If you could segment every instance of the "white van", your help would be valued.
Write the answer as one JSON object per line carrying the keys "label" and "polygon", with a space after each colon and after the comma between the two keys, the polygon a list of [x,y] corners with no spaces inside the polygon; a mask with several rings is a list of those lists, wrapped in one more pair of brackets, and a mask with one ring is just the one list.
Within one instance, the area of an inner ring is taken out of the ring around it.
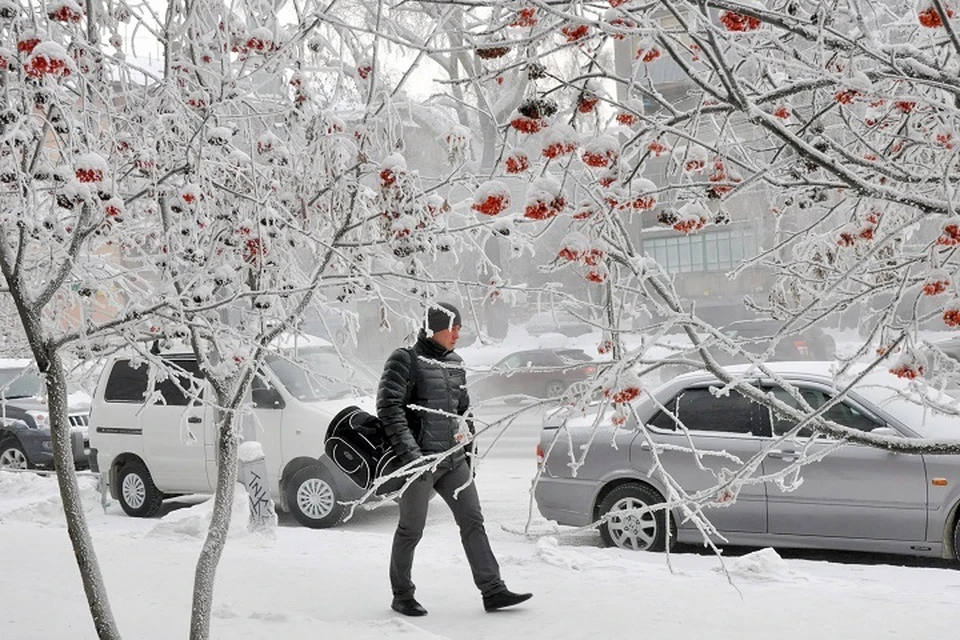
{"label": "white van", "polygon": [[[210,404],[192,399],[180,389],[195,388],[203,398],[213,398],[212,389],[203,381],[194,354],[187,352],[163,353],[163,358],[181,371],[178,385],[163,375],[161,367],[135,366],[130,356],[115,355],[102,370],[92,403],[89,427],[91,458],[95,471],[107,474],[110,492],[128,515],[139,517],[155,515],[164,499],[178,495],[213,492],[216,484],[217,458],[214,408]],[[375,414],[373,391],[377,381],[371,373],[346,365],[330,343],[312,336],[300,337],[278,356],[270,356],[252,383],[253,416],[244,420],[244,438],[259,441],[263,446],[272,496],[276,504],[306,526],[317,528],[335,526],[346,512],[341,502],[359,498],[363,492],[324,455],[323,437],[333,416],[347,406],[354,405]]]}

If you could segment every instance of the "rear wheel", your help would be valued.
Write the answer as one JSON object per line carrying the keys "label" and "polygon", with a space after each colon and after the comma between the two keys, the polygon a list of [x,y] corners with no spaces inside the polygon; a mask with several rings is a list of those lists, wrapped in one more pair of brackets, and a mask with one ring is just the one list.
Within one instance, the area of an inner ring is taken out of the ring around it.
{"label": "rear wheel", "polygon": [[9,438],[0,443],[0,469],[8,469],[25,470],[33,467],[30,463],[22,446],[16,438]]}
{"label": "rear wheel", "polygon": [[138,461],[129,461],[117,472],[118,491],[117,491],[121,508],[129,515],[133,517],[149,517],[155,515],[162,504],[163,496],[154,483],[150,473],[144,464]]}
{"label": "rear wheel", "polygon": [[953,542],[954,558],[960,563],[960,516],[958,516],[957,521],[955,525],[953,537]]}
{"label": "rear wheel", "polygon": [[[635,550],[663,551],[666,547],[667,537],[666,513],[662,508],[656,511],[642,511],[643,509],[663,502],[662,496],[650,487],[636,482],[631,482],[615,487],[605,496],[599,506],[599,516],[609,516],[600,526],[601,537],[606,545]],[[671,520],[671,546],[675,536],[675,528]]]}
{"label": "rear wheel", "polygon": [[323,474],[319,466],[312,465],[299,470],[293,476],[285,488],[287,503],[293,516],[301,525],[313,528],[329,528],[339,523],[346,509],[340,503],[334,484]]}
{"label": "rear wheel", "polygon": [[556,398],[563,394],[566,389],[566,384],[558,380],[551,381],[546,385],[545,392],[545,397],[550,398]]}

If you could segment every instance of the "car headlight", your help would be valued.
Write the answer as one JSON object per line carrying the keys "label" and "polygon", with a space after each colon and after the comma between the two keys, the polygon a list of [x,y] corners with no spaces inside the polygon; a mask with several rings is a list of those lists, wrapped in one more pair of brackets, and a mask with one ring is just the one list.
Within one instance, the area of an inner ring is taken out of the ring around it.
{"label": "car headlight", "polygon": [[48,412],[28,410],[26,413],[32,417],[35,424],[35,428],[43,428],[49,426],[49,416]]}
{"label": "car headlight", "polygon": [[52,440],[46,439],[41,442],[41,448],[45,450],[46,451],[52,451],[53,447],[52,442]]}

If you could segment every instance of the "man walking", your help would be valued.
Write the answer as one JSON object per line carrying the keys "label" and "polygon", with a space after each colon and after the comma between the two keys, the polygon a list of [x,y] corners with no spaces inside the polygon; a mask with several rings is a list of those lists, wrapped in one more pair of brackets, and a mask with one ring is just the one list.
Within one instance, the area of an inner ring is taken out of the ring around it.
{"label": "man walking", "polygon": [[[453,350],[459,337],[462,316],[456,307],[448,303],[438,303],[429,307],[415,347],[394,350],[385,364],[377,395],[377,411],[390,446],[404,464],[413,462],[425,455],[442,453],[452,449],[460,442],[458,416],[463,416],[470,407],[462,359]],[[465,451],[461,448],[444,458],[433,471],[424,471],[400,496],[400,518],[393,542],[390,564],[390,578],[393,595],[392,609],[406,616],[423,616],[428,612],[414,599],[415,587],[411,577],[415,549],[422,536],[432,489],[439,493],[453,513],[476,585],[481,592],[485,610],[492,611],[527,601],[533,595],[513,593],[504,585],[484,528],[480,502]],[[431,411],[417,410],[407,405],[425,407]],[[455,497],[454,493],[469,482]]]}

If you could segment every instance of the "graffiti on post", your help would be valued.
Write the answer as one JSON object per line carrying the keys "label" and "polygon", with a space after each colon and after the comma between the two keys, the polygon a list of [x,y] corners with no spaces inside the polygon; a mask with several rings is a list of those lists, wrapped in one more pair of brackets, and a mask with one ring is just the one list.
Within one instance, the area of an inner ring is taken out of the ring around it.
{"label": "graffiti on post", "polygon": [[276,523],[276,515],[273,503],[270,497],[267,481],[265,459],[261,458],[242,462],[242,478],[247,491],[249,500],[250,518],[248,528],[252,531],[259,531],[271,528]]}

